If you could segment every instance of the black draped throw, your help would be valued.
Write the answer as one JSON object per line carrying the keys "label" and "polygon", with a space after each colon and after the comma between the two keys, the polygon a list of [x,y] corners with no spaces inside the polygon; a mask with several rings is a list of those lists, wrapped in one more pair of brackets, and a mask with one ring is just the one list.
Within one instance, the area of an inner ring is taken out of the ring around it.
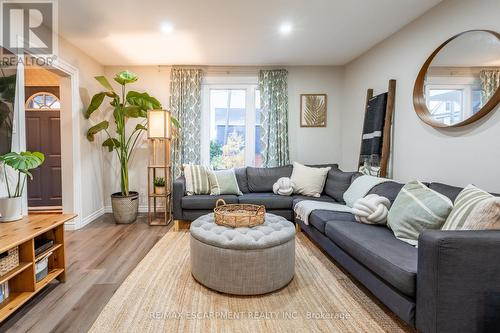
{"label": "black draped throw", "polygon": [[380,167],[380,162],[383,142],[382,141],[385,119],[387,101],[388,93],[384,93],[373,97],[368,101],[363,130],[360,160],[360,165],[363,165],[373,167]]}

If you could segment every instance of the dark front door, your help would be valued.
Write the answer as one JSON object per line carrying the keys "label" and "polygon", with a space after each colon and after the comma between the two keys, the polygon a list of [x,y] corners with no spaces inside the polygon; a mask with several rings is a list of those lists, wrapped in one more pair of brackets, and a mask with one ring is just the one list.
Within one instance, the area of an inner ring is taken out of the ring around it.
{"label": "dark front door", "polygon": [[62,206],[61,167],[61,147],[60,124],[60,111],[36,110],[38,111],[26,111],[27,149],[30,151],[39,151],[45,154],[45,161],[42,166],[32,171],[33,176],[33,180],[28,181],[28,203],[29,207],[51,206]]}

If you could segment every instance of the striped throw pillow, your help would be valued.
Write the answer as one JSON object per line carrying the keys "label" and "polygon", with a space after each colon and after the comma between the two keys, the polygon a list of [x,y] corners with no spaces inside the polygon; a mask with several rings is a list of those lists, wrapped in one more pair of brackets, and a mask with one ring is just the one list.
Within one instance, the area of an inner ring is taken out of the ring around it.
{"label": "striped throw pillow", "polygon": [[418,245],[418,237],[421,232],[426,229],[440,229],[445,222],[453,207],[452,201],[447,197],[435,191],[430,189],[419,181],[413,181],[406,184],[401,190],[395,200],[388,214],[387,223],[397,238],[412,245]]}
{"label": "striped throw pillow", "polygon": [[188,164],[184,164],[183,167],[186,184],[186,191],[187,195],[191,195],[210,194],[210,190],[209,174],[210,170],[205,166]]}
{"label": "striped throw pillow", "polygon": [[496,197],[493,197],[488,199],[484,200],[477,204],[468,217],[461,229],[462,230],[500,230],[500,198]]}
{"label": "striped throw pillow", "polygon": [[445,223],[442,228],[442,230],[465,230],[464,225],[468,219],[471,213],[475,207],[484,201],[489,199],[494,198],[492,195],[478,188],[473,185],[468,185],[458,195],[455,200],[453,209]]}

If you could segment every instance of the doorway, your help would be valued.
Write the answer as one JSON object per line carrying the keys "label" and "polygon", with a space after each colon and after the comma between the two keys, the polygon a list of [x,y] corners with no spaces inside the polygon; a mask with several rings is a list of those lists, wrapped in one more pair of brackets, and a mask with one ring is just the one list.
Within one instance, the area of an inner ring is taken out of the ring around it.
{"label": "doorway", "polygon": [[42,68],[26,68],[25,73],[25,110],[26,132],[26,147],[28,151],[41,151],[45,156],[45,161],[42,166],[32,171],[33,178],[27,182],[28,205],[29,213],[62,213],[62,198],[61,123],[60,80],[59,75]]}

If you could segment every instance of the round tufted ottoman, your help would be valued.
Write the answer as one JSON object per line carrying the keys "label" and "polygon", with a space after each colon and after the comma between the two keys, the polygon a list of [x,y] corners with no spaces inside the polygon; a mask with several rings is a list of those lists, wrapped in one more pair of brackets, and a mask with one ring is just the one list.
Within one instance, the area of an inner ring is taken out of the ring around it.
{"label": "round tufted ottoman", "polygon": [[284,218],[271,214],[266,214],[264,224],[250,228],[231,228],[215,224],[213,214],[207,214],[193,221],[190,228],[190,254],[192,275],[200,283],[211,289],[230,294],[245,295],[257,295],[271,292],[288,284],[294,276],[295,256],[295,226]]}

